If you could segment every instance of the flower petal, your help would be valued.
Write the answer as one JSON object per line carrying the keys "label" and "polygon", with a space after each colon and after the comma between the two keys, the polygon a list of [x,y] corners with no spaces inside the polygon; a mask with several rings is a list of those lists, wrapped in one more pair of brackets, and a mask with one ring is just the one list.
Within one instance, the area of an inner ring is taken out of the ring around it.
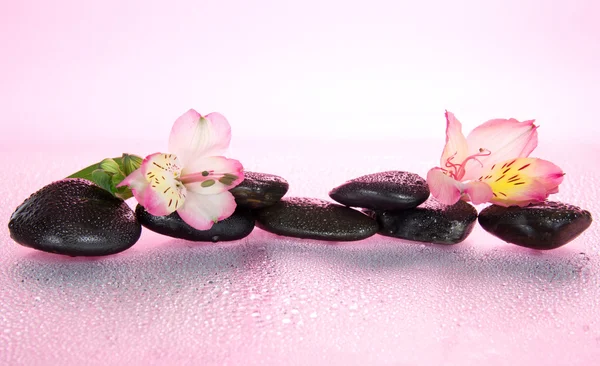
{"label": "flower petal", "polygon": [[194,110],[191,109],[176,120],[172,128],[169,140],[169,151],[175,154],[180,158],[184,165],[188,165],[192,161],[200,157],[205,156],[224,155],[229,146],[231,138],[231,128],[226,118],[218,113],[211,113],[204,117]]}
{"label": "flower petal", "polygon": [[558,192],[558,187],[563,180],[564,173],[559,167],[548,161],[535,158],[519,158],[497,163],[482,179],[482,181],[488,183],[492,189],[494,196],[490,202],[503,206],[509,206],[513,205],[524,206],[534,202],[539,202],[544,200],[551,194]]}
{"label": "flower petal", "polygon": [[431,193],[439,202],[449,205],[454,204],[460,200],[462,192],[462,184],[444,173],[440,168],[434,168],[429,170],[427,177],[427,182]]}
{"label": "flower petal", "polygon": [[530,120],[521,122],[515,119],[495,119],[486,122],[474,129],[466,138],[469,148],[468,155],[476,154],[481,149],[488,150],[491,154],[487,156],[478,157],[478,161],[469,161],[465,168],[466,172],[463,179],[468,180],[474,180],[478,178],[484,170],[488,169],[493,165],[503,161],[516,158],[527,157],[537,146],[538,141],[537,128],[534,124],[534,120]]}
{"label": "flower petal", "polygon": [[145,158],[140,168],[142,176],[147,182],[144,190],[140,197],[141,199],[136,198],[141,205],[145,207],[147,211],[153,215],[158,216],[168,215],[176,210],[185,203],[186,189],[182,183],[177,180],[181,170],[176,156],[172,154],[155,153]]}
{"label": "flower petal", "polygon": [[138,202],[143,202],[145,199],[145,193],[149,185],[148,181],[144,176],[140,167],[126,177],[122,182],[117,185],[117,187],[129,186],[134,196]]}
{"label": "flower petal", "polygon": [[471,181],[463,184],[463,195],[466,195],[473,204],[480,204],[488,202],[492,199],[493,193],[491,187],[486,183],[478,181]]}
{"label": "flower petal", "polygon": [[232,215],[236,207],[235,199],[231,193],[227,191],[218,194],[210,195],[206,195],[191,191],[188,191],[187,197],[183,206],[177,211],[182,220],[191,226],[198,230],[207,230],[211,228],[215,222],[225,219]]}
{"label": "flower petal", "polygon": [[455,164],[461,164],[464,159],[468,156],[468,148],[467,141],[462,132],[462,125],[455,117],[453,113],[446,111],[445,115],[447,124],[446,129],[446,143],[440,161],[440,167],[445,168],[450,168],[446,163],[450,160]]}
{"label": "flower petal", "polygon": [[243,165],[238,161],[220,156],[212,156],[198,159],[193,161],[183,169],[181,180],[185,184],[188,191],[193,191],[197,193],[206,195],[215,194],[230,190],[242,182],[244,179]]}

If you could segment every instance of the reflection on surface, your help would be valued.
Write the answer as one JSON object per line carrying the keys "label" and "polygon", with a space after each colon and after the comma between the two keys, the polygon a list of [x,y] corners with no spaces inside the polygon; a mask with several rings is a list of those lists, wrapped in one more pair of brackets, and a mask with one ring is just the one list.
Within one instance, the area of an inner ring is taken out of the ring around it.
{"label": "reflection on surface", "polygon": [[[195,243],[167,238],[146,230],[135,247],[117,255],[100,258],[72,258],[33,251],[16,245],[8,236],[8,231],[0,232],[0,351],[0,365],[12,359],[26,364],[62,362],[112,364],[184,363],[244,364],[261,362],[269,364],[351,363],[462,364],[465,356],[474,363],[505,361],[509,356],[515,364],[584,363],[592,359],[600,343],[600,325],[596,311],[600,307],[599,228],[595,225],[567,246],[543,253],[503,243],[477,227],[467,241],[454,246],[430,245],[377,236],[359,242],[331,243],[280,237],[257,229],[242,241],[227,243]],[[328,188],[360,174],[397,168],[421,172],[429,167],[421,161],[401,162],[410,146],[379,148],[380,155],[365,156],[358,150],[344,147],[323,160],[283,146],[281,156],[270,156],[253,145],[242,147],[249,169],[279,174],[289,180],[291,195],[326,196]],[[81,156],[61,155],[43,170],[19,170],[4,156],[0,160],[23,184],[19,186],[3,184],[1,214],[6,221],[16,206],[35,189],[105,152],[86,151]],[[575,178],[566,181],[559,199],[582,206],[598,217],[596,176],[578,161],[561,165]],[[332,173],[331,166],[349,167]],[[305,167],[303,161],[318,162]]]}

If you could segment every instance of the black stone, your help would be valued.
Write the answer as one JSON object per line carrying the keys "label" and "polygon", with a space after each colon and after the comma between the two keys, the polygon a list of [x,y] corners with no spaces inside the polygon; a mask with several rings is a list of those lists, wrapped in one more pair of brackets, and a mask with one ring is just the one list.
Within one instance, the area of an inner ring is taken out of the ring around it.
{"label": "black stone", "polygon": [[11,216],[9,224],[10,235],[18,243],[24,246],[48,252],[73,256],[98,256],[118,253],[131,247],[140,238],[141,226],[137,221],[133,212],[123,200],[114,197],[108,192],[89,181],[82,179],[65,179],[50,184],[39,190],[23,202]]}
{"label": "black stone", "polygon": [[473,206],[461,200],[453,205],[445,205],[431,198],[417,208],[398,211],[368,211],[370,215],[376,219],[380,227],[379,233],[382,235],[414,241],[441,244],[454,244],[459,243],[466,239],[473,229],[477,216],[477,211]]}
{"label": "black stone", "polygon": [[255,222],[254,216],[250,209],[238,206],[233,214],[228,218],[214,224],[210,230],[198,230],[192,227],[182,220],[177,212],[164,216],[154,216],[147,212],[143,206],[139,205],[136,208],[136,215],[140,223],[145,227],[160,234],[176,238],[192,241],[211,242],[239,240],[247,236],[252,232]]}
{"label": "black stone", "polygon": [[493,205],[482,210],[479,216],[479,223],[486,231],[506,242],[529,248],[544,250],[554,249],[564,245],[576,238],[592,224],[592,218],[590,212],[569,204],[548,201],[541,203],[534,204],[524,207],[504,207]]}
{"label": "black stone", "polygon": [[237,186],[229,191],[234,195],[237,205],[246,206],[255,209],[270,206],[278,202],[287,192],[289,188],[288,182],[283,178],[275,175],[245,171],[244,173],[245,179]]}
{"label": "black stone", "polygon": [[291,198],[284,198],[279,202],[272,206],[257,211],[257,227],[276,234],[293,237],[330,241],[352,241],[365,239],[375,234],[378,229],[377,223],[369,217],[353,209],[319,199],[295,197]]}
{"label": "black stone", "polygon": [[427,200],[430,194],[428,186],[425,180],[417,174],[399,171],[388,171],[362,176],[351,180],[335,188],[329,192],[329,196],[334,200],[342,204],[353,207],[359,207],[374,210],[399,210],[408,209],[416,207]]}

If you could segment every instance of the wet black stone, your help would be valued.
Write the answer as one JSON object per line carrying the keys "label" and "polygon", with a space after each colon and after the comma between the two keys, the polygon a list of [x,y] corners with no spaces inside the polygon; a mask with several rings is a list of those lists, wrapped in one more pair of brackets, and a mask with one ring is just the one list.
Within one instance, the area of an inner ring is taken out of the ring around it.
{"label": "wet black stone", "polygon": [[291,198],[284,198],[275,205],[257,211],[257,227],[276,234],[293,237],[331,241],[352,241],[365,239],[375,234],[378,229],[377,223],[369,217],[358,211],[333,203],[318,199],[295,197]]}
{"label": "wet black stone", "polygon": [[455,244],[464,241],[472,231],[477,217],[477,211],[473,206],[461,200],[453,205],[445,205],[431,198],[420,206],[412,209],[397,211],[367,211],[370,215],[376,219],[380,227],[379,233],[382,235],[414,241],[441,244]]}
{"label": "wet black stone", "polygon": [[564,203],[547,201],[543,203],[533,204],[526,207],[504,207],[493,205],[482,210],[479,216],[479,223],[486,231],[506,242],[529,248],[544,250],[554,249],[564,245],[576,238],[592,224],[591,213],[578,207]]}
{"label": "wet black stone", "polygon": [[110,193],[90,182],[82,179],[65,179],[50,184],[33,194],[21,204],[11,216],[9,224],[10,235],[18,244],[47,252],[75,256],[98,256],[118,253],[131,247],[140,238],[141,226],[137,221],[133,212],[123,200],[114,197]]}
{"label": "wet black stone", "polygon": [[142,205],[136,206],[136,215],[140,223],[145,227],[160,234],[176,238],[192,241],[211,242],[239,240],[247,236],[252,232],[255,222],[254,216],[250,209],[238,206],[232,216],[216,223],[208,230],[198,230],[185,223],[176,212],[165,216],[154,216],[147,212]]}
{"label": "wet black stone", "polygon": [[255,209],[270,206],[278,202],[287,192],[289,188],[289,184],[284,178],[274,175],[269,174],[245,171],[244,173],[245,179],[237,186],[229,191],[235,196],[237,205],[246,206]]}
{"label": "wet black stone", "polygon": [[398,171],[388,171],[362,176],[351,180],[335,188],[329,192],[329,196],[334,200],[342,204],[352,207],[359,207],[374,210],[400,210],[414,208],[426,201],[430,194],[428,186],[425,180],[418,175],[413,173]]}

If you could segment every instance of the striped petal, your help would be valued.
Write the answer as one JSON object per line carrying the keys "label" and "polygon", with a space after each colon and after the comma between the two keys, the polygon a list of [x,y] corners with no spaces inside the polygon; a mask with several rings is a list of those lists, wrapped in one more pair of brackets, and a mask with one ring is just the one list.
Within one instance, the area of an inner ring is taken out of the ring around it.
{"label": "striped petal", "polygon": [[500,162],[494,165],[483,175],[478,180],[489,184],[493,192],[493,197],[490,202],[503,206],[525,206],[531,203],[544,201],[549,195],[558,192],[558,187],[563,180],[564,173],[559,167],[548,161],[535,158],[519,158]]}
{"label": "striped petal", "polygon": [[145,207],[147,211],[153,215],[158,216],[168,215],[182,206],[185,201],[186,189],[184,185],[178,180],[181,170],[179,163],[176,156],[172,154],[155,153],[145,158],[140,168],[143,178],[148,182],[143,193],[139,195],[141,199],[136,196],[136,198],[141,205]]}
{"label": "striped petal", "polygon": [[538,140],[537,127],[532,119],[521,123],[515,119],[495,119],[486,122],[474,129],[467,137],[467,143],[469,147],[468,155],[476,154],[481,149],[485,149],[491,153],[487,156],[480,157],[475,161],[469,161],[465,167],[466,173],[463,179],[468,180],[476,179],[481,175],[483,171],[488,170],[493,165],[511,159],[526,157],[537,147]]}

